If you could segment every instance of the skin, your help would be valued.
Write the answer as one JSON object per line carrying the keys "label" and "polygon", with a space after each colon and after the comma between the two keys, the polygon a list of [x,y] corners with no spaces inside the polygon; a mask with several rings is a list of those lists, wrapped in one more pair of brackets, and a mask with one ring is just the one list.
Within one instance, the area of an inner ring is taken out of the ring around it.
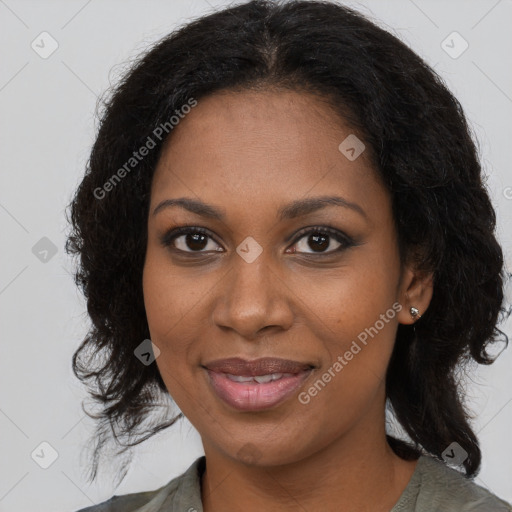
{"label": "skin", "polygon": [[[393,452],[385,440],[385,376],[398,325],[414,323],[408,308],[415,306],[423,315],[432,297],[432,275],[419,273],[409,264],[401,265],[389,194],[379,180],[366,151],[351,162],[337,147],[352,131],[326,103],[306,92],[269,91],[221,92],[202,99],[174,130],[163,150],[153,179],[148,220],[148,244],[143,276],[144,298],[152,342],[162,351],[155,361],[171,396],[202,437],[207,464],[201,483],[204,512],[252,511],[319,510],[328,510],[389,511],[399,498],[415,470],[416,461],[404,461]],[[359,334],[378,320],[395,302],[404,306],[321,391],[304,405],[295,396],[272,409],[256,412],[239,412],[217,398],[201,365],[212,360],[237,356],[249,359],[269,356],[314,363],[317,367],[299,391],[305,391],[345,353]],[[364,215],[346,207],[330,206],[294,219],[278,220],[278,208],[296,199],[337,195],[364,209]],[[189,197],[215,206],[225,213],[224,221],[206,218],[175,205],[152,213],[161,200]],[[186,243],[185,234],[166,247],[159,240],[169,230],[185,225],[206,228],[211,234],[202,249]],[[356,245],[346,247],[330,236],[322,249],[307,234],[298,239],[295,234],[305,227],[328,225],[356,241]],[[235,250],[250,235],[264,250],[252,263],[247,263]]]}

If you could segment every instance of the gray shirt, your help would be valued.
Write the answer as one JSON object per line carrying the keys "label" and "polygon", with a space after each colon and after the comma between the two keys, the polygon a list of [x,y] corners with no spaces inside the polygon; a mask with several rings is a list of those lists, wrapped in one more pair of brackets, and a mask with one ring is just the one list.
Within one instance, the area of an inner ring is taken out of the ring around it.
{"label": "gray shirt", "polygon": [[[512,506],[472,481],[467,479],[459,472],[428,456],[421,456],[409,482],[399,499],[390,512],[512,512]],[[185,472],[157,490],[115,496],[100,504],[82,509],[76,512],[203,512],[201,500],[201,479],[205,466],[205,456],[197,458]]]}

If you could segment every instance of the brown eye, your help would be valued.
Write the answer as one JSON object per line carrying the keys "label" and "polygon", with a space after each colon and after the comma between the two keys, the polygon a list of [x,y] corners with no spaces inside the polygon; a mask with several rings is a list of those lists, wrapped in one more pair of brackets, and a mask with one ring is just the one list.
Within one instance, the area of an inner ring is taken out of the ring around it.
{"label": "brown eye", "polygon": [[189,253],[198,253],[216,251],[222,251],[205,229],[194,227],[183,227],[169,232],[164,235],[161,240],[162,245],[173,248],[178,251]]}
{"label": "brown eye", "polygon": [[291,252],[295,253],[316,254],[320,255],[327,254],[331,254],[353,245],[353,243],[349,238],[336,230],[324,227],[309,228],[306,232],[301,232],[294,243],[294,246],[298,246]]}

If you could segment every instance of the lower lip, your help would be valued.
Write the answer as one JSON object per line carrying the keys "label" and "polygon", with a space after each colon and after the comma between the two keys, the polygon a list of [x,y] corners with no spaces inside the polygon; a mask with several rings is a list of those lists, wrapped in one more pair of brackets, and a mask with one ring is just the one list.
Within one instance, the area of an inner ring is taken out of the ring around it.
{"label": "lower lip", "polygon": [[210,383],[216,395],[226,403],[237,410],[248,411],[255,411],[267,409],[280,404],[293,395],[295,391],[299,388],[311,373],[312,370],[305,371],[290,377],[283,377],[278,380],[260,384],[256,382],[240,383],[230,379],[223,373],[207,370]]}

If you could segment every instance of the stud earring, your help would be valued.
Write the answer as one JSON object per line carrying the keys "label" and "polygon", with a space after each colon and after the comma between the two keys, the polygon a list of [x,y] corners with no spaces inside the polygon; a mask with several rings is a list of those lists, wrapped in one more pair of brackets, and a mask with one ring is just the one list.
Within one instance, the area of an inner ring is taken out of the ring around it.
{"label": "stud earring", "polygon": [[413,318],[413,319],[417,320],[421,318],[421,316],[418,309],[414,307],[411,307],[410,309],[410,313]]}

